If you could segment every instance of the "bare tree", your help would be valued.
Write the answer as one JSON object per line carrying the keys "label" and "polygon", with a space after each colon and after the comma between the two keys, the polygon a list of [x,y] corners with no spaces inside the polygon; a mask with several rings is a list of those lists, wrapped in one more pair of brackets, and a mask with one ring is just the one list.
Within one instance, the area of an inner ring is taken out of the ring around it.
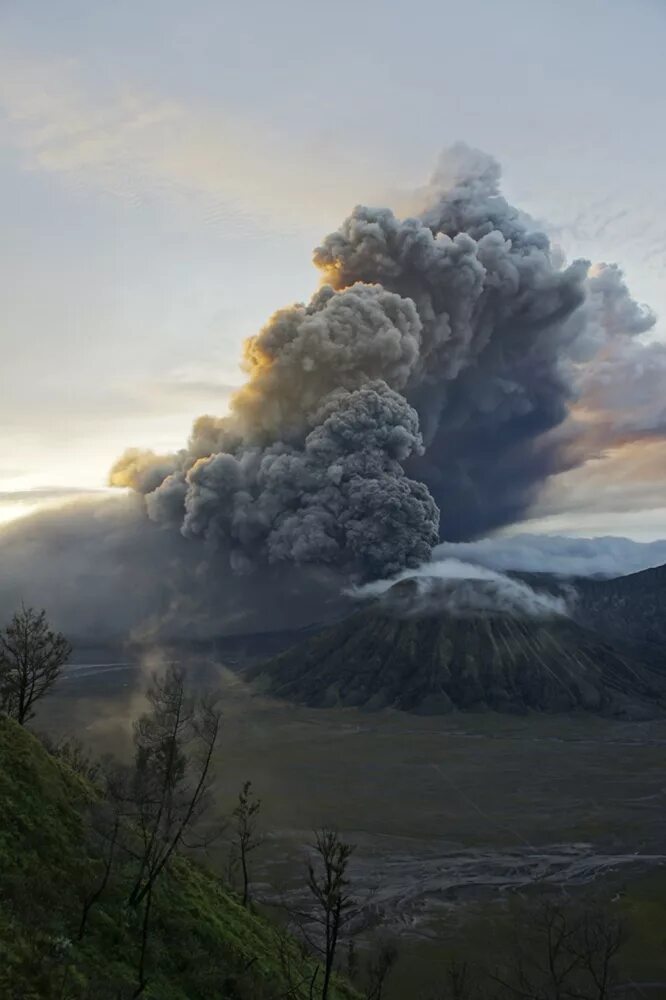
{"label": "bare tree", "polygon": [[155,675],[147,694],[151,709],[136,722],[134,731],[135,753],[135,768],[133,793],[136,826],[139,832],[138,869],[129,897],[129,905],[136,907],[146,898],[190,827],[200,818],[209,800],[210,767],[219,732],[221,714],[213,697],[196,699],[186,691],[183,670],[171,666],[162,677]]}
{"label": "bare tree", "polygon": [[66,764],[69,768],[93,784],[97,784],[101,780],[105,781],[105,768],[109,763],[109,756],[97,757],[90,752],[82,741],[75,737],[66,737],[53,742],[47,734],[39,733],[38,737],[49,752],[55,757]]}
{"label": "bare tree", "polygon": [[249,903],[249,855],[263,842],[261,837],[257,835],[257,818],[261,805],[261,800],[252,796],[252,781],[246,781],[239,792],[237,805],[233,812],[234,827],[236,838],[236,845],[242,876],[242,903],[246,908]]}
{"label": "bare tree", "polygon": [[365,993],[366,1000],[382,1000],[387,980],[398,958],[398,950],[395,943],[391,941],[382,941],[377,951],[370,958],[367,964],[367,987]]}
{"label": "bare tree", "polygon": [[286,929],[276,924],[274,931],[279,960],[282,981],[271,994],[271,1000],[302,1000],[306,989],[308,1000],[314,1000],[314,992],[321,970],[319,965],[313,965],[308,960],[308,950],[302,941],[299,946]]}
{"label": "bare tree", "polygon": [[90,851],[95,857],[95,881],[83,897],[77,940],[81,941],[84,937],[89,916],[93,908],[103,897],[112,879],[112,875],[119,855],[124,847],[124,823],[127,812],[126,804],[128,780],[126,770],[113,762],[99,762],[94,775],[100,782],[103,797],[92,801],[87,812],[84,835]]}
{"label": "bare tree", "polygon": [[564,1000],[571,997],[580,1000],[606,1000],[617,995],[614,961],[625,939],[623,928],[619,921],[598,910],[579,910],[548,902],[532,918],[527,933],[524,921],[516,929],[514,948],[503,968],[497,970],[489,977],[499,989],[495,995],[500,998],[523,998],[527,1000]]}
{"label": "bare tree", "polygon": [[150,926],[150,921],[152,898],[152,891],[153,885],[151,882],[146,891],[141,929],[139,957],[137,976],[137,985],[132,995],[132,1000],[136,1000],[145,990],[148,984],[148,980],[146,972]]}
{"label": "bare tree", "polygon": [[623,924],[618,919],[610,918],[604,911],[594,910],[585,912],[578,922],[572,947],[578,956],[581,968],[586,975],[588,993],[592,1000],[604,1000],[616,992],[617,982],[615,971],[615,959],[625,942],[626,934]]}
{"label": "bare tree", "polygon": [[571,903],[562,904],[549,900],[536,907],[529,905],[520,908],[514,918],[512,942],[507,942],[495,967],[481,956],[474,956],[470,962],[453,957],[449,963],[443,989],[429,996],[429,1000],[622,1000],[643,996],[639,983],[618,984],[616,959],[626,938],[621,922],[603,909]]}
{"label": "bare tree", "polygon": [[72,651],[72,647],[64,636],[51,630],[47,621],[45,611],[38,612],[31,608],[22,607],[0,634],[0,708],[22,725],[34,715],[33,705],[43,697],[57,680]]}
{"label": "bare tree", "polygon": [[316,903],[315,920],[322,930],[323,942],[322,951],[324,962],[324,974],[320,1000],[328,1000],[337,947],[344,927],[353,917],[357,911],[356,905],[348,890],[347,868],[354,847],[342,841],[336,831],[325,828],[315,832],[315,842],[313,846],[316,858],[308,863],[308,887]]}
{"label": "bare tree", "polygon": [[468,962],[459,960],[454,956],[449,962],[446,970],[447,1000],[477,1000],[482,996],[478,989],[478,978],[474,973]]}

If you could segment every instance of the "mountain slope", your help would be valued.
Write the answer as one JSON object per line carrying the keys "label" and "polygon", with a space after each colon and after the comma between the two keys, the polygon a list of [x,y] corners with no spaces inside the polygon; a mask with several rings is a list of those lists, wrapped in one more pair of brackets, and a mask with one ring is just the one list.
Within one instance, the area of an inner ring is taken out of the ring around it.
{"label": "mountain slope", "polygon": [[577,587],[579,597],[575,613],[581,620],[615,638],[640,644],[641,654],[657,667],[666,670],[666,565],[625,576],[606,580],[578,582]]}
{"label": "mountain slope", "polygon": [[[113,1000],[134,995],[141,917],[124,906],[125,883],[111,887],[91,914],[87,932],[81,943],[76,940],[83,899],[98,877],[85,843],[85,808],[95,794],[93,787],[52,756],[29,733],[0,716],[0,996],[9,1000]],[[288,994],[284,971],[285,959],[295,971],[298,983],[309,983],[313,966],[303,958],[295,943],[281,934],[268,922],[244,909],[210,872],[179,857],[159,884],[153,899],[148,988],[140,995],[147,1000],[271,1000]],[[305,984],[287,995],[302,1000],[309,994]],[[335,991],[336,1000],[356,995],[341,988]]]}
{"label": "mountain slope", "polygon": [[589,630],[561,615],[534,617],[494,613],[455,614],[431,611],[424,615],[401,616],[380,604],[358,613],[250,671],[250,675],[262,689],[291,700],[317,706],[340,704],[375,708],[390,706],[409,711],[435,713],[458,709],[565,711],[579,709],[632,718],[654,716],[666,702],[666,681]]}

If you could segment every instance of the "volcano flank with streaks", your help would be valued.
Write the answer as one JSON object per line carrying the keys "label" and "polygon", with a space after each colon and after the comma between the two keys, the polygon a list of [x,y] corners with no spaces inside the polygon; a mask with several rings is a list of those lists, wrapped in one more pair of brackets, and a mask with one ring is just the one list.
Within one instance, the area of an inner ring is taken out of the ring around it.
{"label": "volcano flank with streaks", "polygon": [[473,710],[564,712],[579,710],[637,720],[661,714],[666,706],[666,678],[621,648],[615,648],[600,635],[558,612],[525,608],[521,614],[517,606],[500,608],[494,584],[482,580],[446,582],[432,579],[425,595],[419,581],[406,580],[396,584],[372,605],[247,672],[260,688],[282,698],[318,707],[341,705],[378,709],[390,707],[422,714],[440,714],[456,709]]}

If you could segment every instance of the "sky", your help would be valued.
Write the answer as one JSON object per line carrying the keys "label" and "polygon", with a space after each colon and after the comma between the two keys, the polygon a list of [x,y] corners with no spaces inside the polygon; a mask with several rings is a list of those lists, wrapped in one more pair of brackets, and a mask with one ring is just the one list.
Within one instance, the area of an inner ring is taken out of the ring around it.
{"label": "sky", "polygon": [[[658,0],[471,0],[464,4],[442,0],[339,2],[333,7],[302,2],[125,2],[4,0],[0,7],[0,202],[3,215],[0,521],[80,493],[105,489],[109,467],[128,445],[166,451],[180,447],[198,413],[224,413],[231,391],[244,380],[238,365],[243,339],[257,331],[276,308],[309,297],[318,281],[311,250],[357,203],[398,204],[405,193],[426,181],[441,148],[459,139],[492,153],[503,165],[505,195],[544,225],[567,256],[619,262],[637,299],[649,303],[660,317],[653,336],[666,340],[666,238],[664,234],[666,138],[665,6]],[[661,450],[639,485],[613,455],[550,481],[526,528],[572,534],[619,534],[642,540],[666,536]]]}

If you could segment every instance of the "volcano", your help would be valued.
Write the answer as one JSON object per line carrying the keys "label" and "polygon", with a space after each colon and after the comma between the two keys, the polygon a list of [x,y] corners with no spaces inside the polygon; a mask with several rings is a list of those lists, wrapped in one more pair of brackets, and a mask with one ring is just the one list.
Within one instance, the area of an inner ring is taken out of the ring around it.
{"label": "volcano", "polygon": [[[423,714],[439,714],[456,710],[493,710],[513,713],[586,711],[628,719],[656,717],[666,708],[666,679],[627,651],[606,641],[604,637],[545,604],[537,613],[521,611],[515,604],[501,610],[481,581],[473,582],[474,601],[460,602],[460,588],[442,589],[441,580],[425,601],[412,581],[406,581],[360,611],[253,668],[249,674],[259,689],[285,699],[315,707],[354,706],[370,709],[393,708]],[[472,592],[466,580],[466,597]]]}

